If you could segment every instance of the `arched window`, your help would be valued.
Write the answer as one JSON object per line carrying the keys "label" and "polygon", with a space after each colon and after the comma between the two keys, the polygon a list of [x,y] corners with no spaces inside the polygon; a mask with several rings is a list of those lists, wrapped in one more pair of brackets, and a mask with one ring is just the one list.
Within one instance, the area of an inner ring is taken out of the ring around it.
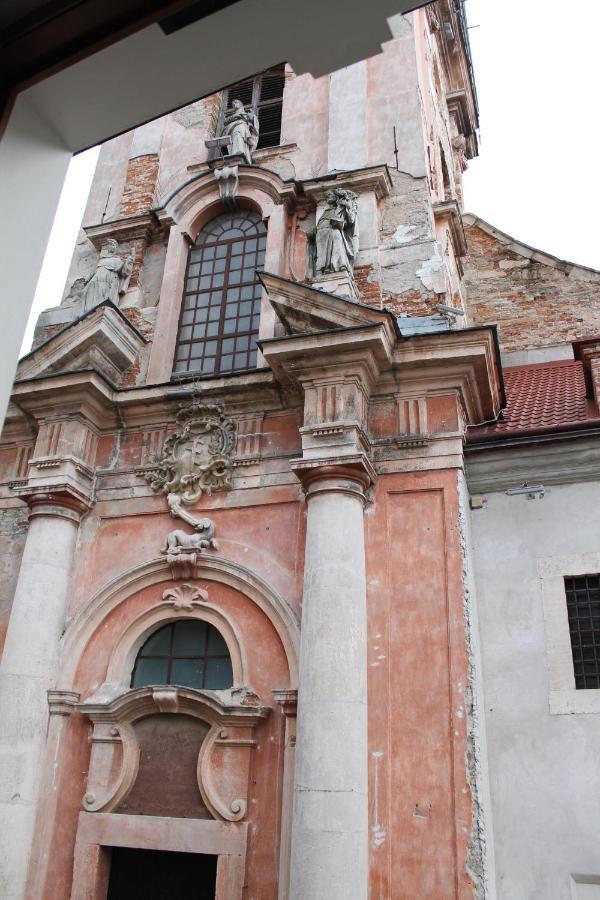
{"label": "arched window", "polygon": [[206,622],[195,620],[180,620],[162,627],[145,642],[137,655],[131,682],[133,689],[149,685],[172,685],[211,690],[229,689],[233,683],[232,665],[227,645],[218,630]]}
{"label": "arched window", "polygon": [[192,372],[208,375],[247,369],[256,366],[256,341],[259,325],[261,287],[255,272],[264,265],[267,230],[258,213],[242,209],[239,213],[225,213],[214,219],[201,229],[189,254],[174,367],[175,373]]}

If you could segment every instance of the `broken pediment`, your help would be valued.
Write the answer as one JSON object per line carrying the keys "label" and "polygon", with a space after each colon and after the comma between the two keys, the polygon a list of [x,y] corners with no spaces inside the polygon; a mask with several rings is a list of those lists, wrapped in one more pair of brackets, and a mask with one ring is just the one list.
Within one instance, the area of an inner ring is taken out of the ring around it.
{"label": "broken pediment", "polygon": [[378,310],[365,305],[316,288],[268,273],[263,272],[258,274],[278,318],[283,325],[286,334],[307,334],[339,328],[345,328],[364,325],[373,325],[386,323],[390,329],[396,330],[396,319],[388,310]]}
{"label": "broken pediment", "polygon": [[54,373],[62,373],[85,369],[93,369],[104,375],[114,383],[118,383],[121,375],[131,367],[146,342],[144,338],[111,301],[105,301],[49,338],[20,360],[17,371],[17,381]]}

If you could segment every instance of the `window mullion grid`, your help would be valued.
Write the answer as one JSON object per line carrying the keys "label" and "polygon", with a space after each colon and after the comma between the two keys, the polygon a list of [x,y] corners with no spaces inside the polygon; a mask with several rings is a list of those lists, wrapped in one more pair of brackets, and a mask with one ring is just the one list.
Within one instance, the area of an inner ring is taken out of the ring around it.
{"label": "window mullion grid", "polygon": [[222,344],[224,337],[224,324],[226,316],[227,304],[227,293],[229,285],[229,279],[233,241],[227,243],[227,251],[225,261],[224,279],[221,291],[221,304],[219,322],[219,328],[217,338],[217,342],[214,371],[217,375],[221,372],[222,358]]}
{"label": "window mullion grid", "polygon": [[209,630],[207,627],[205,630],[204,642],[203,659],[202,680],[201,682],[203,690],[205,688],[208,653]]}
{"label": "window mullion grid", "polygon": [[171,685],[172,667],[173,656],[174,634],[175,631],[174,624],[170,624],[170,633],[169,652],[168,659],[167,676],[166,683]]}

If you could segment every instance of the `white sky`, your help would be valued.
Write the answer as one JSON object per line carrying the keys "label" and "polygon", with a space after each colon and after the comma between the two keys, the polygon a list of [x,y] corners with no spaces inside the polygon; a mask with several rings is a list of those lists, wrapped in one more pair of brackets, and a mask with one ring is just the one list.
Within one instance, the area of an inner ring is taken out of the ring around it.
{"label": "white sky", "polygon": [[[497,0],[466,0],[481,118],[480,157],[471,161],[464,180],[465,208],[521,241],[573,262],[600,269],[600,230],[597,225],[598,187],[597,162],[600,143],[600,116],[598,111],[600,6],[597,0]],[[45,308],[59,304],[97,159],[97,147],[73,159],[64,187],[39,280],[21,353],[29,351],[36,317]]]}
{"label": "white sky", "polygon": [[600,61],[598,38],[600,31],[600,2],[593,0],[466,0],[481,118],[480,156],[471,162],[465,176],[465,208],[522,241],[567,260],[600,269],[600,230],[597,223],[598,185],[597,165],[600,142],[600,118],[598,108]]}

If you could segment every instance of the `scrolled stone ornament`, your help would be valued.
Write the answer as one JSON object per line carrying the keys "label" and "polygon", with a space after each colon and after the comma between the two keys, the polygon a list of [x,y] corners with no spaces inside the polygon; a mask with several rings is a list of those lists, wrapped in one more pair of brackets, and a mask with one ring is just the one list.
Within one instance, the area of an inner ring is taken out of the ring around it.
{"label": "scrolled stone ornament", "polygon": [[168,437],[164,445],[162,457],[155,469],[146,473],[145,477],[153,490],[166,495],[172,517],[181,518],[197,530],[204,530],[203,522],[183,508],[196,503],[204,493],[210,494],[214,491],[231,487],[232,456],[235,440],[235,423],[226,416],[222,406],[218,404],[195,404],[181,408],[177,414],[176,421],[180,429]]}

